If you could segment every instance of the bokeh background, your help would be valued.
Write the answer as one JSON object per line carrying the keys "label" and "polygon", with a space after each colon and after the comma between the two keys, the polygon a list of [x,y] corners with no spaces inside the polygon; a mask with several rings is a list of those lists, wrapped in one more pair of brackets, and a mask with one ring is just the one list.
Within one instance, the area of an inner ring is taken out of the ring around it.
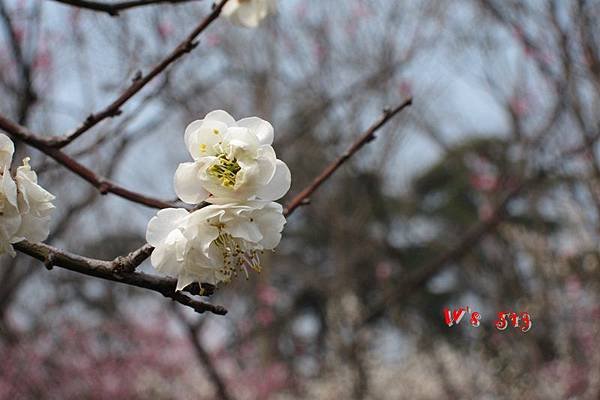
{"label": "bokeh background", "polygon": [[[125,106],[122,115],[105,122],[65,149],[70,155],[126,187],[164,199],[175,199],[172,177],[178,163],[188,159],[183,142],[184,126],[214,109],[226,109],[238,118],[256,115],[273,122],[276,134],[275,149],[292,170],[293,186],[284,203],[303,188],[387,108],[413,95],[414,105],[392,121],[289,219],[279,248],[265,260],[264,271],[220,288],[210,301],[228,307],[228,316],[198,315],[158,295],[55,268],[50,271],[24,254],[0,258],[0,399],[597,399],[600,393],[599,302],[600,162],[597,145],[600,134],[600,3],[596,0],[342,0],[281,0],[279,13],[254,31],[218,19],[200,38],[200,44]],[[150,6],[125,11],[116,17],[66,6],[50,0],[0,0],[0,113],[44,135],[64,134],[116,97],[140,69],[145,71],[167,55],[211,9],[210,0]],[[110,195],[102,196],[78,177],[24,144],[17,144],[17,161],[29,154],[44,186],[58,196],[49,244],[88,256],[110,260],[143,245],[146,224],[156,211]],[[529,312],[534,326],[526,334],[513,327],[501,332],[494,327],[497,311]],[[470,327],[467,316],[457,327],[444,326],[442,309],[465,306],[482,313],[481,327]]]}

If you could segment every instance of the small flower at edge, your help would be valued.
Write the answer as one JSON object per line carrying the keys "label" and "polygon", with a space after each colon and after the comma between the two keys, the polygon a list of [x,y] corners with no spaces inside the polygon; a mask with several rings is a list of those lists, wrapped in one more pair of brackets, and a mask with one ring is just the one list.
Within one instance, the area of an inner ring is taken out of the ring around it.
{"label": "small flower at edge", "polygon": [[51,214],[54,208],[52,201],[56,198],[38,184],[36,174],[29,165],[29,158],[23,159],[23,165],[17,168],[15,179],[10,175],[10,167],[14,153],[14,145],[7,135],[0,134],[0,242],[0,255],[6,253],[14,257],[15,253],[12,244],[23,240],[42,241],[48,237]]}
{"label": "small flower at edge", "polygon": [[242,26],[252,28],[258,27],[262,20],[266,18],[267,16],[276,12],[277,8],[277,0],[229,0],[222,10],[223,15],[233,23]]}

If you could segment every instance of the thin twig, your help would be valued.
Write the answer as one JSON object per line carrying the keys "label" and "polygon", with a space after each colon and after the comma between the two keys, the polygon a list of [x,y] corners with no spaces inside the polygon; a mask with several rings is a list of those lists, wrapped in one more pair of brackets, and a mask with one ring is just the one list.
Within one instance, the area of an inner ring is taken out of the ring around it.
{"label": "thin twig", "polygon": [[186,54],[190,52],[197,46],[196,38],[215,20],[217,19],[228,0],[222,0],[219,4],[214,7],[212,12],[200,22],[197,27],[165,58],[159,63],[152,68],[150,72],[145,75],[139,73],[128,88],[116,99],[110,104],[103,109],[95,113],[89,115],[83,123],[70,134],[64,137],[58,137],[45,139],[46,143],[53,147],[61,148],[69,144],[100,122],[107,118],[119,115],[121,112],[120,108],[151,81],[173,63]]}
{"label": "thin twig", "polygon": [[23,51],[21,42],[13,25],[9,12],[6,8],[4,3],[0,0],[0,19],[2,19],[6,33],[9,39],[9,43],[18,72],[20,83],[17,97],[19,101],[16,114],[19,123],[23,124],[27,119],[32,104],[36,101],[37,97],[33,88],[31,63],[26,58]]}
{"label": "thin twig", "polygon": [[380,119],[370,127],[350,146],[348,150],[325,168],[321,174],[314,179],[312,183],[291,200],[286,207],[284,215],[289,216],[295,209],[304,204],[306,204],[311,195],[345,162],[366,144],[375,138],[375,133],[402,110],[412,104],[412,98],[410,98],[392,110],[385,110]]}
{"label": "thin twig", "polygon": [[165,3],[175,4],[186,3],[192,1],[200,1],[198,0],[134,0],[110,3],[86,0],[53,0],[53,1],[79,8],[100,12],[104,12],[112,16],[118,16],[120,11],[151,5]]}
{"label": "thin twig", "polygon": [[58,149],[51,147],[26,128],[15,123],[0,115],[0,129],[5,131],[10,135],[36,148],[91,184],[92,186],[96,187],[101,194],[106,194],[111,193],[139,204],[158,209],[174,207],[173,204],[141,194],[137,192],[127,189],[97,174],[93,171]]}
{"label": "thin twig", "polygon": [[206,319],[202,319],[195,324],[190,323],[179,310],[175,309],[175,312],[187,331],[189,339],[193,346],[198,359],[208,374],[217,391],[219,399],[226,400],[233,400],[234,398],[227,388],[226,382],[222,377],[214,364],[211,356],[204,347],[201,341],[200,333]]}

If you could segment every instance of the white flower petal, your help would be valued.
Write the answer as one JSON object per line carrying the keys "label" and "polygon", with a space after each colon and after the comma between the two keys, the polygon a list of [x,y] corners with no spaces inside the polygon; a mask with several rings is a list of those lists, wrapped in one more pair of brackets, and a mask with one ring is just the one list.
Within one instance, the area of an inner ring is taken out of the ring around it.
{"label": "white flower petal", "polygon": [[263,18],[266,16],[266,13],[261,12],[262,10],[257,6],[245,5],[241,5],[237,12],[237,19],[241,25],[252,28],[254,28],[258,26]]}
{"label": "white flower petal", "polygon": [[[198,250],[198,254],[194,253],[196,257],[203,255],[206,259],[208,256],[208,250],[210,245],[219,235],[219,230],[214,226],[207,224],[207,218],[198,217],[198,210],[190,214],[190,229],[194,232],[186,235],[191,241],[192,239],[194,248]],[[207,260],[204,258],[202,262],[206,264]]]}
{"label": "white flower petal", "polygon": [[165,239],[164,242],[155,248],[151,256],[151,263],[156,270],[170,276],[178,276],[183,269],[187,247],[187,240],[179,229],[175,229],[170,232]]}
{"label": "white flower petal", "polygon": [[186,127],[184,134],[184,141],[186,145],[186,148],[190,148],[189,142],[190,140],[190,136],[194,133],[201,127],[204,122],[203,120],[196,120],[192,122]]}
{"label": "white flower petal", "polygon": [[157,247],[161,245],[166,240],[170,233],[182,226],[189,215],[188,210],[177,208],[169,208],[165,209],[159,210],[156,216],[151,219],[147,226],[146,241],[151,245]]}
{"label": "white flower petal", "polygon": [[50,216],[55,206],[50,202],[56,198],[38,184],[36,174],[29,165],[29,158],[24,158],[22,166],[18,167],[14,180],[10,172],[10,166],[14,152],[14,146],[11,140],[5,135],[0,134],[0,254],[7,253],[14,255],[14,250],[11,245],[26,239],[32,241],[43,241],[48,237],[50,224]]}
{"label": "white flower petal", "polygon": [[240,153],[247,152],[256,151],[256,150],[260,144],[257,137],[246,128],[242,127],[230,127],[224,140],[230,147],[228,156],[231,158],[235,158],[240,157]]}
{"label": "white flower petal", "polygon": [[291,174],[286,164],[280,160],[277,159],[275,172],[270,182],[257,190],[256,195],[259,199],[266,200],[277,200],[284,196],[289,190],[291,183]]}
{"label": "white flower petal", "polygon": [[196,267],[194,270],[184,269],[182,273],[179,276],[176,289],[178,291],[182,290],[187,286],[195,282],[202,283],[206,283],[214,285],[218,283],[216,279],[215,273],[215,269],[200,267]]}
{"label": "white flower petal", "polygon": [[257,117],[249,117],[237,121],[237,124],[241,127],[245,127],[258,138],[259,143],[262,145],[271,145],[273,141],[274,135],[274,131],[273,127],[269,122]]}
{"label": "white flower petal", "polygon": [[18,231],[15,234],[15,243],[19,241],[27,239],[28,241],[39,242],[44,241],[48,237],[50,230],[50,217],[37,217],[31,214],[27,214],[22,217],[22,221]]}
{"label": "white flower petal", "polygon": [[205,200],[210,194],[204,189],[201,174],[203,164],[196,162],[188,162],[179,165],[175,173],[174,182],[175,191],[178,197],[184,202],[190,204],[197,204]]}
{"label": "white flower petal", "polygon": [[54,208],[50,202],[56,198],[50,193],[37,184],[37,175],[30,167],[29,162],[29,158],[25,158],[23,166],[18,167],[15,180],[18,188],[20,202],[19,207],[22,213],[31,213],[37,217],[47,217]]}
{"label": "white flower petal", "polygon": [[281,232],[286,221],[281,211],[277,212],[266,213],[257,219],[257,223],[263,235],[263,237],[260,242],[264,249],[274,249],[279,244],[281,237]]}
{"label": "white flower petal", "polygon": [[216,110],[207,114],[204,119],[206,121],[217,121],[221,122],[225,124],[229,127],[233,127],[237,126],[237,124],[235,120],[230,114],[223,110]]}
{"label": "white flower petal", "polygon": [[3,170],[6,166],[10,167],[10,166],[14,152],[14,145],[10,138],[4,134],[0,134],[0,170]]}
{"label": "white flower petal", "polygon": [[276,0],[230,0],[224,7],[222,11],[223,15],[233,23],[238,25],[252,28],[258,26],[260,23],[267,15],[276,11]]}
{"label": "white flower petal", "polygon": [[176,291],[180,291],[182,290],[189,285],[196,281],[196,277],[184,271],[184,272],[180,273],[178,277],[176,289]]}
{"label": "white flower petal", "polygon": [[2,176],[1,188],[3,196],[10,205],[16,208],[18,205],[17,190],[17,186],[15,182],[12,178],[10,174],[9,166],[5,164],[4,170]]}
{"label": "white flower petal", "polygon": [[11,244],[19,241],[23,239],[15,236],[21,226],[22,218],[17,208],[11,207],[6,204],[0,217],[0,255],[7,253],[14,257],[15,253]]}
{"label": "white flower petal", "polygon": [[239,218],[228,223],[225,228],[226,232],[237,238],[243,239],[249,242],[258,243],[263,239],[263,235],[260,230],[257,224],[250,220],[250,218],[244,219]]}
{"label": "white flower petal", "polygon": [[256,159],[256,163],[258,164],[260,180],[257,180],[257,184],[264,185],[268,184],[272,180],[277,168],[277,160],[276,155],[274,149],[270,146],[261,146],[258,150]]}
{"label": "white flower petal", "polygon": [[187,136],[186,142],[190,155],[196,160],[201,157],[218,155],[220,144],[223,143],[225,135],[229,129],[225,123],[218,121],[208,120],[204,120],[204,122]]}

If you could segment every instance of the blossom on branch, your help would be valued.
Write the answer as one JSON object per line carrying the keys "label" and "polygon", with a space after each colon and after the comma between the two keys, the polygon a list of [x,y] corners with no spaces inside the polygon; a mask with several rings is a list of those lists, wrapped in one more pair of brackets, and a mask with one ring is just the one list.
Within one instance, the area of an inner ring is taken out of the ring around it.
{"label": "blossom on branch", "polygon": [[230,0],[224,7],[222,11],[223,15],[235,24],[238,25],[253,28],[257,27],[264,18],[276,11],[277,7],[277,0]]}
{"label": "blossom on branch", "polygon": [[51,215],[55,207],[52,202],[56,197],[41,187],[37,182],[37,174],[31,168],[29,164],[30,157],[23,159],[23,165],[17,168],[16,178],[18,193],[18,204],[22,220],[20,228],[16,235],[21,239],[26,239],[30,241],[39,242],[44,240],[48,237]]}
{"label": "blossom on branch", "polygon": [[18,167],[15,178],[11,175],[10,168],[14,151],[14,143],[5,135],[0,133],[0,255],[6,253],[14,256],[15,254],[12,244],[25,240],[36,241],[43,241],[48,237],[51,214],[55,207],[52,203],[55,197],[37,184],[37,175],[31,168],[29,164],[29,158],[24,158],[22,166]]}
{"label": "blossom on branch", "polygon": [[256,117],[245,118],[237,121],[225,111],[219,110],[208,113],[204,119],[192,122],[185,130],[185,143],[194,161],[180,164],[175,175],[175,190],[180,199],[186,203],[197,204],[211,196],[239,200],[248,200],[259,199],[272,201],[281,198],[289,190],[291,181],[290,171],[285,163],[277,159],[272,144],[274,134],[272,125],[268,122]]}
{"label": "blossom on branch", "polygon": [[191,213],[184,209],[163,209],[149,222],[146,237],[149,244],[155,247],[151,257],[152,264],[159,272],[178,277],[177,291],[182,289],[193,282],[216,284],[229,281],[242,270],[248,277],[248,269],[261,271],[260,254],[265,250],[273,250],[279,243],[285,220],[282,207],[279,203],[264,201],[250,201],[242,203],[230,203],[226,200],[211,198],[212,204]]}
{"label": "blossom on branch", "polygon": [[2,176],[0,190],[0,254],[8,253],[13,256],[16,255],[12,246],[15,235],[19,229],[21,222],[21,217],[18,212],[17,191],[16,184],[10,174],[10,165],[14,151],[14,145],[6,135],[0,134],[0,167],[2,171]]}
{"label": "blossom on branch", "polygon": [[202,120],[192,122],[185,130],[185,143],[195,161],[181,164],[175,174],[175,191],[184,202],[195,204],[205,201],[211,204],[191,212],[185,209],[170,208],[161,210],[148,224],[146,236],[147,242],[155,248],[151,256],[151,264],[159,271],[165,274],[178,277],[177,290],[181,290],[193,282],[214,284],[228,282],[241,271],[248,277],[249,270],[261,271],[260,254],[265,250],[273,250],[279,243],[285,220],[282,206],[272,201],[282,197],[289,189],[291,181],[290,171],[284,162],[277,159],[272,145],[274,133],[270,123],[254,116],[237,121],[225,111],[219,110],[210,113]]}

